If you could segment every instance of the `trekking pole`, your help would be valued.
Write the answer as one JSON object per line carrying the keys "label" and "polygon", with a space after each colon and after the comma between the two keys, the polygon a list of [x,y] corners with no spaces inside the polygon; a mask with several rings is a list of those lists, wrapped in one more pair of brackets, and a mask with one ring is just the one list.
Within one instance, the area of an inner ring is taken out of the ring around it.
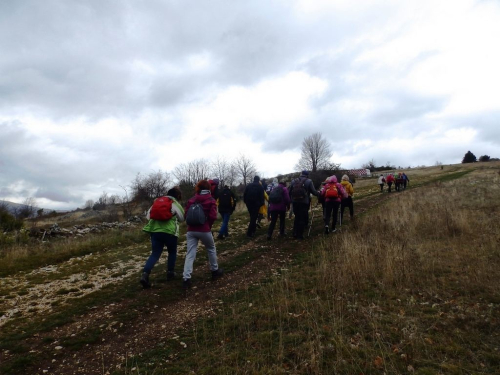
{"label": "trekking pole", "polygon": [[339,222],[339,227],[343,226],[342,225],[342,209],[340,208],[338,212]]}
{"label": "trekking pole", "polygon": [[314,216],[314,211],[312,209],[312,201],[310,205],[311,211],[311,220],[308,232],[308,237],[310,236],[310,232],[312,227]]}

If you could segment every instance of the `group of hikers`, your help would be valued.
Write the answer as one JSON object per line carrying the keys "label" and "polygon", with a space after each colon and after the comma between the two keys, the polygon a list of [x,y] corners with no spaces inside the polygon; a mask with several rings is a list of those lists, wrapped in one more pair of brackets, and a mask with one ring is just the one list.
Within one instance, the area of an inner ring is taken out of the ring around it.
{"label": "group of hikers", "polygon": [[[154,266],[158,261],[165,247],[168,253],[167,268],[167,280],[173,280],[176,276],[174,271],[177,257],[177,245],[179,234],[179,224],[185,221],[187,225],[186,240],[187,249],[182,277],[184,290],[192,287],[193,264],[196,258],[199,241],[206,247],[212,280],[220,278],[224,273],[218,264],[215,242],[212,232],[212,227],[219,213],[222,219],[222,224],[216,238],[222,240],[229,236],[229,220],[236,207],[237,197],[226,184],[220,191],[218,178],[212,180],[201,180],[196,184],[193,197],[188,200],[184,208],[181,204],[182,196],[181,190],[177,187],[170,189],[165,197],[157,198],[146,214],[148,222],[142,230],[150,234],[152,252],[146,262],[140,280],[143,288],[151,287],[149,276]],[[247,238],[253,238],[264,217],[269,221],[267,240],[272,240],[274,229],[279,218],[279,237],[285,237],[285,223],[287,210],[294,216],[292,237],[297,240],[303,240],[305,231],[309,222],[309,212],[312,208],[311,195],[316,196],[323,209],[324,234],[335,233],[339,215],[342,223],[345,208],[349,208],[350,218],[354,217],[353,195],[354,189],[347,175],[343,175],[340,184],[334,174],[321,183],[319,191],[315,188],[308,171],[304,170],[299,177],[293,180],[287,187],[286,183],[275,178],[269,185],[258,176],[254,177],[253,182],[248,184],[244,190],[243,199],[249,214],[249,222],[247,230]]]}
{"label": "group of hikers", "polygon": [[400,191],[404,189],[409,185],[410,181],[407,175],[404,172],[394,173],[393,174],[389,173],[385,176],[383,174],[379,174],[378,183],[380,187],[380,191],[383,192],[385,183],[387,183],[388,188],[388,192],[391,193],[393,183],[396,191]]}

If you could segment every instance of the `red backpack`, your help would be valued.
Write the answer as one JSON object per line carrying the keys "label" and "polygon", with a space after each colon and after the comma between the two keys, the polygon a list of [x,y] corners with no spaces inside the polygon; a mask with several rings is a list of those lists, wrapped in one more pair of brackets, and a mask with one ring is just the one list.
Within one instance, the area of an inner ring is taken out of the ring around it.
{"label": "red backpack", "polygon": [[173,217],[172,210],[172,200],[168,197],[164,196],[156,199],[153,204],[150,211],[150,219],[158,220],[163,221],[169,220]]}
{"label": "red backpack", "polygon": [[335,183],[332,183],[326,188],[325,197],[329,199],[336,199],[340,198],[340,193]]}

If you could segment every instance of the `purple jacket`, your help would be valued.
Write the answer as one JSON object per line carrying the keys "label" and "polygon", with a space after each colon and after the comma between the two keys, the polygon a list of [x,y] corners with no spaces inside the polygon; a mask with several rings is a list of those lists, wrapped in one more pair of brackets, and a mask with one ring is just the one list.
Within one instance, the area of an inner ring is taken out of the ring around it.
{"label": "purple jacket", "polygon": [[269,210],[270,211],[286,211],[290,206],[290,199],[288,190],[283,182],[278,185],[283,188],[283,198],[282,202],[278,203],[270,203]]}
{"label": "purple jacket", "polygon": [[196,195],[187,201],[185,208],[186,215],[190,206],[196,202],[201,203],[205,214],[207,219],[203,225],[199,226],[188,226],[187,231],[200,232],[210,232],[213,224],[217,217],[217,208],[216,201],[211,195],[210,190],[202,190],[200,194],[196,194]]}

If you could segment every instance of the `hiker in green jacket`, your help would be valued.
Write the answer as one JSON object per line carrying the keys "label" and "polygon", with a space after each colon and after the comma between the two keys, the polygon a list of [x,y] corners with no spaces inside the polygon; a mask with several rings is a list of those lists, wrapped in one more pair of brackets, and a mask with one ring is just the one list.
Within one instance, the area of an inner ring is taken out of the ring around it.
{"label": "hiker in green jacket", "polygon": [[179,233],[179,223],[184,221],[184,210],[179,201],[182,198],[180,188],[174,187],[167,192],[167,197],[172,200],[171,214],[174,215],[168,220],[158,220],[150,219],[151,208],[148,210],[147,217],[149,221],[142,231],[150,233],[152,250],[151,254],[145,264],[140,282],[144,288],[149,288],[151,285],[149,280],[149,276],[154,266],[158,261],[165,246],[168,253],[167,270],[167,281],[171,280],[175,278],[175,272],[174,272],[177,254],[177,245]]}

